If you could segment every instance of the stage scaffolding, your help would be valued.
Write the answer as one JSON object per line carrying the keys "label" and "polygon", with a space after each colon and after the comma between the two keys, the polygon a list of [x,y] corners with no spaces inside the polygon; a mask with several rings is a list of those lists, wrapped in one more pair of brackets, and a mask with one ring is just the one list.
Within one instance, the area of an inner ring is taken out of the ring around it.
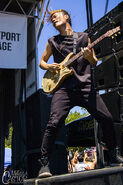
{"label": "stage scaffolding", "polygon": [[[16,133],[17,135],[13,135],[12,147],[12,165],[16,166],[18,162],[18,158],[16,157],[21,157],[21,155],[26,149],[26,145],[23,144],[23,148],[20,149],[20,140],[24,140],[26,138],[25,125],[25,121],[24,113],[22,113],[22,105],[26,100],[26,98],[30,96],[37,91],[38,87],[38,75],[39,77],[38,71],[37,42],[37,38],[39,34],[40,26],[41,26],[45,0],[0,0],[0,13],[11,15],[23,16],[27,17],[27,69],[0,69],[0,125],[0,185],[2,184],[2,176],[4,168],[4,156],[5,138],[7,135],[9,124],[11,121],[13,125],[13,133]],[[23,132],[21,139],[18,136],[20,131],[19,128],[22,128],[24,132]],[[20,122],[15,122],[16,117],[20,117]],[[18,107],[19,110],[17,112],[15,107]]]}

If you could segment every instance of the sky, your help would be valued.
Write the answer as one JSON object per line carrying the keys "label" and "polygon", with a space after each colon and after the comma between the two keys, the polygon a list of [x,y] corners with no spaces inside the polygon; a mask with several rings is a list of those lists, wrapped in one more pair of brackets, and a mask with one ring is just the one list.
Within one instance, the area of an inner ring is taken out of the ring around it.
{"label": "sky", "polygon": [[[87,28],[87,23],[86,4],[86,0],[50,0],[49,8],[56,10],[59,9],[65,9],[70,14],[72,22],[72,29],[77,32],[82,32],[86,30]],[[59,33],[53,27],[51,23],[45,23],[43,28],[41,34],[38,44],[38,61],[40,62],[41,57],[45,49],[46,45],[48,39],[54,35],[56,35]],[[104,16],[106,1],[107,0],[91,0],[92,4],[92,8],[93,22],[94,23]],[[117,6],[123,0],[109,0],[107,13]],[[41,88],[42,80],[45,71],[41,69],[39,69],[39,88]],[[49,61],[49,63],[51,63],[53,62],[53,58],[51,57]],[[45,8],[48,1],[48,0],[45,1],[45,6],[44,6]]]}

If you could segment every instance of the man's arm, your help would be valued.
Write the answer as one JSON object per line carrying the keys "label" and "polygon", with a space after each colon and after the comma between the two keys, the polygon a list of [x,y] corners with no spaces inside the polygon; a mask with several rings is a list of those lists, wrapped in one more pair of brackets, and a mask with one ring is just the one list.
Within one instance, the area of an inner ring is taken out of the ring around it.
{"label": "man's arm", "polygon": [[47,64],[48,60],[52,54],[52,49],[49,43],[47,41],[47,44],[43,54],[41,58],[39,66],[41,66],[39,67],[45,70],[49,70],[52,71],[59,70],[60,69],[60,65],[56,63],[51,64]]}
{"label": "man's arm", "polygon": [[[93,47],[92,49],[88,49],[88,47],[83,48],[81,49],[83,57],[83,58],[87,59],[90,63],[92,65],[96,65],[98,60],[96,57]],[[90,38],[88,38],[88,45],[91,44]]]}

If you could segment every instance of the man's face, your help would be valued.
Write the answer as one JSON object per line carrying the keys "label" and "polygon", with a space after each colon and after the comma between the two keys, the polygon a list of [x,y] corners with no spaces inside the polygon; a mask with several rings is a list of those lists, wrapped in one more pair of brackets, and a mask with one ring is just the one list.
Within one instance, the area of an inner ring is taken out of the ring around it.
{"label": "man's face", "polygon": [[54,13],[51,18],[51,20],[53,24],[56,29],[57,29],[61,28],[59,27],[65,24],[67,19],[67,15],[65,15],[61,12],[56,12],[58,13]]}

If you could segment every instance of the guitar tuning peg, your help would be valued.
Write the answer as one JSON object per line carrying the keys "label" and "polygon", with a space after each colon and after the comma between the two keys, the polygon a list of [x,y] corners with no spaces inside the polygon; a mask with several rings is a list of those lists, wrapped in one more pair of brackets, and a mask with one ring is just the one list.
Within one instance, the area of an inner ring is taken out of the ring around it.
{"label": "guitar tuning peg", "polygon": [[118,34],[121,34],[121,32],[118,32]]}
{"label": "guitar tuning peg", "polygon": [[114,36],[112,36],[112,39],[114,39]]}
{"label": "guitar tuning peg", "polygon": [[117,34],[114,35],[117,36]]}

